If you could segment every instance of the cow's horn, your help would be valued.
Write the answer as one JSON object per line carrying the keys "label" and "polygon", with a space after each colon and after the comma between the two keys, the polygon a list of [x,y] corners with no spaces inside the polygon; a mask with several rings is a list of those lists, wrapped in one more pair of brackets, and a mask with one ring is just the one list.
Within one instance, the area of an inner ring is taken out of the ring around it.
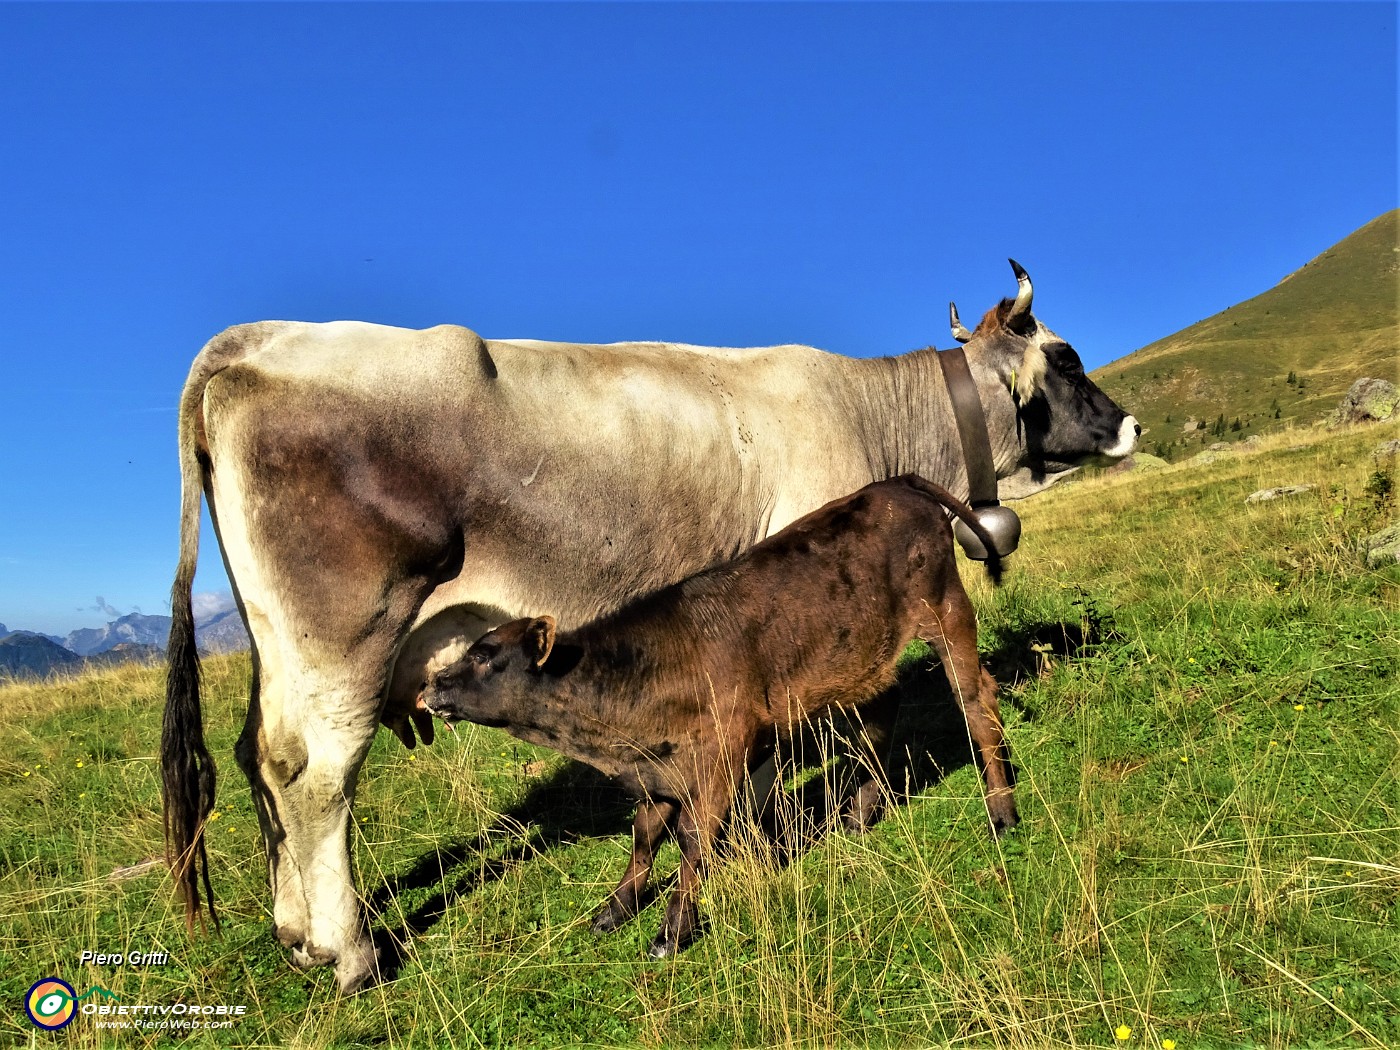
{"label": "cow's horn", "polygon": [[1018,293],[1010,314],[1007,319],[1008,323],[1013,325],[1029,316],[1032,302],[1033,292],[1031,281],[1027,272],[1013,259],[1008,259],[1018,282]]}
{"label": "cow's horn", "polygon": [[954,302],[949,302],[950,325],[953,337],[960,343],[966,343],[972,338],[972,334],[962,325]]}

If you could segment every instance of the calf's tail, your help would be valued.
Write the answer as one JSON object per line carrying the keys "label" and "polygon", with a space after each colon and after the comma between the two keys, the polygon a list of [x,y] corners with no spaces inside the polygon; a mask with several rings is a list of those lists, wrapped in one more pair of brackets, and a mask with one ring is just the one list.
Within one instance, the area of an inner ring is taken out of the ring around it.
{"label": "calf's tail", "polygon": [[204,377],[192,374],[182,397],[179,419],[179,458],[181,478],[180,551],[171,595],[172,623],[168,645],[168,672],[161,745],[161,767],[166,859],[185,906],[187,928],[192,932],[197,917],[202,923],[201,884],[210,922],[218,929],[203,832],[215,804],[215,768],[204,741],[200,700],[200,662],[196,644],[191,592],[197,561],[204,469],[197,446],[198,419],[202,412]]}
{"label": "calf's tail", "polygon": [[974,534],[987,552],[987,558],[982,562],[993,584],[999,587],[1003,577],[1003,563],[992,538],[977,518],[974,509],[942,487],[915,474],[905,475],[905,480],[917,490],[932,498],[961,520]]}

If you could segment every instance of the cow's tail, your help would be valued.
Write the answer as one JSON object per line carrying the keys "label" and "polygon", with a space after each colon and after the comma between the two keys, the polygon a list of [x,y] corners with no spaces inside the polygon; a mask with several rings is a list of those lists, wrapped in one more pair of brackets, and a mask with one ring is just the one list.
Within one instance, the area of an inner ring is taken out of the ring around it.
{"label": "cow's tail", "polygon": [[200,355],[183,393],[179,411],[178,437],[181,486],[180,552],[171,594],[172,622],[168,645],[168,673],[161,745],[161,763],[166,859],[184,902],[187,926],[192,933],[196,919],[202,919],[201,901],[206,907],[216,930],[220,924],[214,906],[204,839],[205,826],[215,804],[215,768],[204,741],[200,700],[200,660],[196,645],[191,591],[197,563],[204,467],[198,445],[204,388],[209,373],[202,374]]}
{"label": "cow's tail", "polygon": [[972,531],[987,552],[987,558],[982,562],[993,584],[999,586],[1003,577],[1003,563],[991,537],[977,518],[972,508],[942,487],[915,474],[911,474],[904,477],[913,487],[934,499],[961,520]]}

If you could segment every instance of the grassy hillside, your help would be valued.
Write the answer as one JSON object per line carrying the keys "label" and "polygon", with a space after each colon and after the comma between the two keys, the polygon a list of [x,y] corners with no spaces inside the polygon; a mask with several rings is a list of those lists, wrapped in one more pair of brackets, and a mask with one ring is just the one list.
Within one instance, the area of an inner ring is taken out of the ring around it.
{"label": "grassy hillside", "polygon": [[[705,888],[709,933],[679,958],[655,963],[644,956],[660,907],[606,939],[588,933],[588,919],[622,871],[628,846],[627,801],[583,768],[475,726],[410,753],[382,732],[367,762],[356,812],[357,862],[383,944],[399,958],[391,982],[340,1000],[330,971],[294,971],[269,930],[269,903],[251,801],[231,755],[246,696],[247,660],[225,656],[206,663],[205,721],[222,780],[218,815],[210,830],[212,868],[228,929],[221,938],[188,941],[162,871],[156,762],[162,688],[159,672],[129,667],[61,682],[0,687],[0,1002],[0,1044],[49,1045],[17,1008],[30,984],[52,973],[83,991],[98,984],[128,1003],[243,1003],[246,1017],[191,1044],[279,1047],[772,1047],[1376,1047],[1400,1045],[1400,566],[1368,572],[1356,542],[1394,517],[1393,462],[1377,465],[1369,453],[1395,426],[1291,433],[1212,464],[1090,480],[1021,505],[1027,537],[1000,592],[965,565],[981,615],[982,651],[1001,680],[1023,824],[998,844],[989,839],[965,732],[921,652],[908,653],[899,805],[864,838],[830,831],[820,817],[831,764],[810,768],[781,847],[735,846]],[[60,1038],[65,1046],[153,1046],[160,1033],[105,1030],[81,1015]],[[170,964],[142,969],[78,964],[80,951],[169,951]],[[1316,486],[1290,499],[1246,505],[1251,491],[1292,482]],[[658,870],[676,869],[672,846]]]}
{"label": "grassy hillside", "polygon": [[1188,416],[1212,425],[1223,415],[1227,425],[1238,419],[1241,427],[1222,436],[1227,440],[1313,422],[1332,409],[1356,377],[1373,376],[1400,382],[1400,211],[1394,210],[1372,221],[1267,291],[1099,369],[1093,376],[1114,399],[1138,416],[1147,431],[1142,449],[1175,459],[1223,438],[1201,430],[1189,436],[1182,432]]}

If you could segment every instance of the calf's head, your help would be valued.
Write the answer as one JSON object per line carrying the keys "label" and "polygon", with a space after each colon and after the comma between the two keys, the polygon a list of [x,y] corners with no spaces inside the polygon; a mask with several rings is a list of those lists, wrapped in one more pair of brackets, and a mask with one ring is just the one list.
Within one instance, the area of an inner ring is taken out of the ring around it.
{"label": "calf's head", "polygon": [[[953,336],[965,344],[968,360],[1004,394],[987,407],[989,427],[1014,430],[1022,449],[1021,459],[1032,490],[1054,481],[1055,476],[1087,464],[1119,459],[1132,452],[1141,429],[1136,419],[1124,411],[1086,376],[1080,358],[1071,345],[1039,321],[1031,311],[1033,292],[1029,275],[1012,259],[1011,265],[1019,283],[1016,299],[1002,299],[970,333],[960,322],[955,305],[949,303]],[[987,385],[980,382],[986,402]]]}
{"label": "calf's head", "polygon": [[525,695],[542,675],[554,647],[556,624],[551,616],[515,620],[498,627],[477,640],[458,661],[434,673],[420,695],[419,706],[452,724],[461,720],[497,727],[519,725],[531,705]]}

